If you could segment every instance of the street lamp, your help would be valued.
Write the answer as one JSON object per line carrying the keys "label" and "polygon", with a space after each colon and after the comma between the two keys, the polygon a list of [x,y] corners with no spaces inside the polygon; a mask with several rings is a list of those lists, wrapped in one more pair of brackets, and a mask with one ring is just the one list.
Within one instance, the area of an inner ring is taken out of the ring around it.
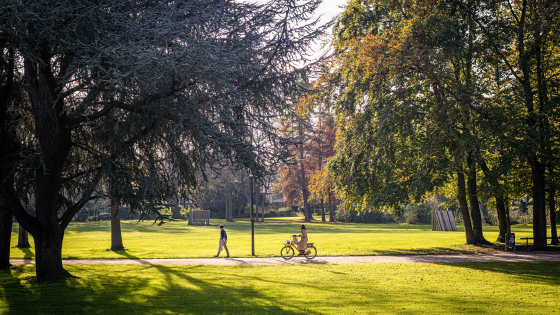
{"label": "street lamp", "polygon": [[249,176],[250,180],[250,184],[251,196],[250,200],[251,218],[251,225],[252,251],[252,256],[255,256],[254,235],[254,216],[253,201],[254,195],[253,197],[254,192],[253,183],[253,176],[251,173]]}

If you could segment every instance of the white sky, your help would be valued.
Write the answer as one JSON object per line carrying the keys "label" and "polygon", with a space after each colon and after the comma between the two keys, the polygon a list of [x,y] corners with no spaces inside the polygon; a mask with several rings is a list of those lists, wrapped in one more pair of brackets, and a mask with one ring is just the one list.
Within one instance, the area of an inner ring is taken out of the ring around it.
{"label": "white sky", "polygon": [[[334,17],[339,14],[343,11],[342,6],[346,5],[348,0],[323,0],[316,12],[314,16],[322,16],[320,22],[325,23],[329,21]],[[310,48],[314,51],[313,55],[317,58],[321,56],[323,52],[321,49],[320,44],[316,44]],[[254,1],[258,3],[265,3],[270,0],[241,0],[243,1],[247,1],[251,2]]]}
{"label": "white sky", "polygon": [[324,21],[327,21],[336,15],[342,12],[342,10],[341,6],[343,6],[346,4],[347,0],[323,0],[323,2],[318,9],[318,13],[319,15],[323,14],[324,16]]}

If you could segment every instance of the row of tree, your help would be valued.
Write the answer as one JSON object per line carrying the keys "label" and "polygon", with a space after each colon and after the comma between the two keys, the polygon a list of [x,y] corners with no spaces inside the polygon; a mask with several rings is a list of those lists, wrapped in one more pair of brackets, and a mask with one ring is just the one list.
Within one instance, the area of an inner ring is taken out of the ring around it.
{"label": "row of tree", "polygon": [[443,0],[430,1],[350,0],[335,26],[333,43],[336,55],[314,88],[311,104],[332,103],[334,107],[338,141],[336,155],[328,162],[328,170],[335,183],[338,194],[350,203],[399,208],[411,200],[419,200],[451,181],[455,182],[457,200],[463,215],[467,244],[485,244],[479,207],[480,194],[496,199],[500,230],[500,241],[509,230],[508,201],[523,195],[532,196],[534,242],[538,249],[547,245],[546,202],[548,197],[553,242],[557,243],[555,215],[560,141],[560,3],[552,0]]}

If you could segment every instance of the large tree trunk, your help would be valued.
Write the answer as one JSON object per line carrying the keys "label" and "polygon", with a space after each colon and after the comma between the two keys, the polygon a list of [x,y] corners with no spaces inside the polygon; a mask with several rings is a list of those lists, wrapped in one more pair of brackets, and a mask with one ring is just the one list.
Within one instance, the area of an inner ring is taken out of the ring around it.
{"label": "large tree trunk", "polygon": [[510,227],[508,223],[508,216],[506,212],[508,211],[506,208],[506,198],[502,196],[497,196],[495,197],[496,201],[496,207],[498,218],[499,229],[499,233],[498,237],[496,241],[501,243],[505,242],[505,235],[506,233],[510,233]]}
{"label": "large tree trunk", "polygon": [[479,201],[477,193],[476,163],[472,160],[472,153],[467,154],[467,165],[468,169],[467,184],[467,189],[471,211],[472,227],[475,240],[475,244],[480,245],[492,244],[483,237],[481,209],[479,207]]}
{"label": "large tree trunk", "polygon": [[545,181],[544,168],[540,162],[535,159],[532,166],[532,178],[533,208],[533,228],[534,246],[536,250],[541,250],[547,248],[547,230],[546,223],[545,200]]}
{"label": "large tree trunk", "polygon": [[10,257],[10,250],[12,227],[12,215],[9,209],[5,199],[0,200],[0,270],[8,269],[11,265],[9,261]]}
{"label": "large tree trunk", "polygon": [[555,205],[555,200],[556,186],[555,181],[554,183],[555,178],[552,171],[548,173],[550,173],[549,196],[549,201],[548,199],[549,206],[549,210],[551,230],[551,245],[555,245],[559,243],[557,232],[556,212]]}
{"label": "large tree trunk", "polygon": [[111,206],[110,204],[111,210],[111,251],[125,250],[124,249],[122,238],[120,209],[120,203],[118,198],[111,198]]}
{"label": "large tree trunk", "polygon": [[[14,53],[13,49],[6,50],[3,40],[0,46],[0,65],[3,69],[2,73],[5,75],[5,84],[0,87],[0,269],[7,269],[11,266],[9,262],[10,255],[12,224],[12,214],[8,200],[8,196],[11,192],[11,186],[13,182],[13,174],[11,174],[14,166],[11,155],[17,150],[15,132],[15,128],[11,127],[9,122],[14,120],[9,113],[8,109],[8,105],[13,89],[15,66]],[[7,68],[3,67],[7,62]]]}
{"label": "large tree trunk", "polygon": [[322,222],[323,222],[327,221],[325,219],[325,215],[324,204],[322,196],[321,199],[321,210]]}
{"label": "large tree trunk", "polygon": [[506,197],[502,196],[496,196],[496,206],[498,218],[499,228],[499,233],[498,237],[496,241],[501,243],[505,242],[505,233],[511,233],[510,229],[509,220],[508,221],[509,216],[507,212],[510,211],[506,207],[506,201],[507,203]]}
{"label": "large tree trunk", "polygon": [[34,236],[36,260],[36,269],[37,279],[39,283],[50,283],[55,281],[61,277],[74,277],[63,268],[61,254],[64,232],[57,223],[55,226],[51,225],[44,225],[46,229],[38,231],[38,235]]}
{"label": "large tree trunk", "polygon": [[551,184],[551,185],[548,196],[548,207],[550,211],[550,237],[552,238],[550,242],[550,245],[555,245],[559,244],[558,239],[558,233],[556,229],[556,200],[554,200],[556,197],[556,185],[552,183]]}
{"label": "large tree trunk", "polygon": [[29,248],[31,247],[29,243],[28,236],[28,232],[23,228],[21,224],[19,226],[18,240],[18,244],[17,247],[20,248]]}
{"label": "large tree trunk", "polygon": [[475,240],[473,232],[471,220],[467,202],[466,197],[466,193],[464,173],[460,172],[457,172],[457,177],[458,181],[457,182],[458,190],[457,197],[463,218],[463,222],[466,236],[466,244],[475,244]]}

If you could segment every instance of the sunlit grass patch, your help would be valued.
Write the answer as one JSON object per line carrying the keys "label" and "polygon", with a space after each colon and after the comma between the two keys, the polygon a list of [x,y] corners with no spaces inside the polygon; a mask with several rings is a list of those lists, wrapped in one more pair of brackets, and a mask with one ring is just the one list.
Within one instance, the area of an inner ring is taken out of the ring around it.
{"label": "sunlit grass patch", "polygon": [[[248,219],[231,222],[213,219],[210,226],[189,226],[186,221],[181,220],[168,222],[161,226],[154,225],[150,222],[122,221],[122,233],[125,251],[116,252],[110,251],[110,222],[72,222],[65,233],[63,252],[63,258],[172,258],[211,257],[217,253],[219,233],[218,224],[224,223],[228,234],[228,246],[233,257],[249,257],[251,253],[251,225]],[[315,221],[307,224],[310,242],[315,243],[319,256],[410,254],[432,254],[473,253],[492,249],[465,245],[465,236],[461,225],[458,232],[447,232],[431,231],[431,225],[326,223]],[[299,225],[304,220],[297,218],[269,218],[263,223],[255,223],[255,254],[260,257],[279,256],[283,241],[290,239],[290,234],[299,234]],[[34,258],[34,242],[30,236],[31,249],[12,248],[11,258]],[[532,226],[515,225],[511,228],[518,238],[532,235]],[[493,242],[498,236],[498,226],[484,226],[484,232],[487,239]],[[17,245],[17,226],[13,227],[12,246]]]}

